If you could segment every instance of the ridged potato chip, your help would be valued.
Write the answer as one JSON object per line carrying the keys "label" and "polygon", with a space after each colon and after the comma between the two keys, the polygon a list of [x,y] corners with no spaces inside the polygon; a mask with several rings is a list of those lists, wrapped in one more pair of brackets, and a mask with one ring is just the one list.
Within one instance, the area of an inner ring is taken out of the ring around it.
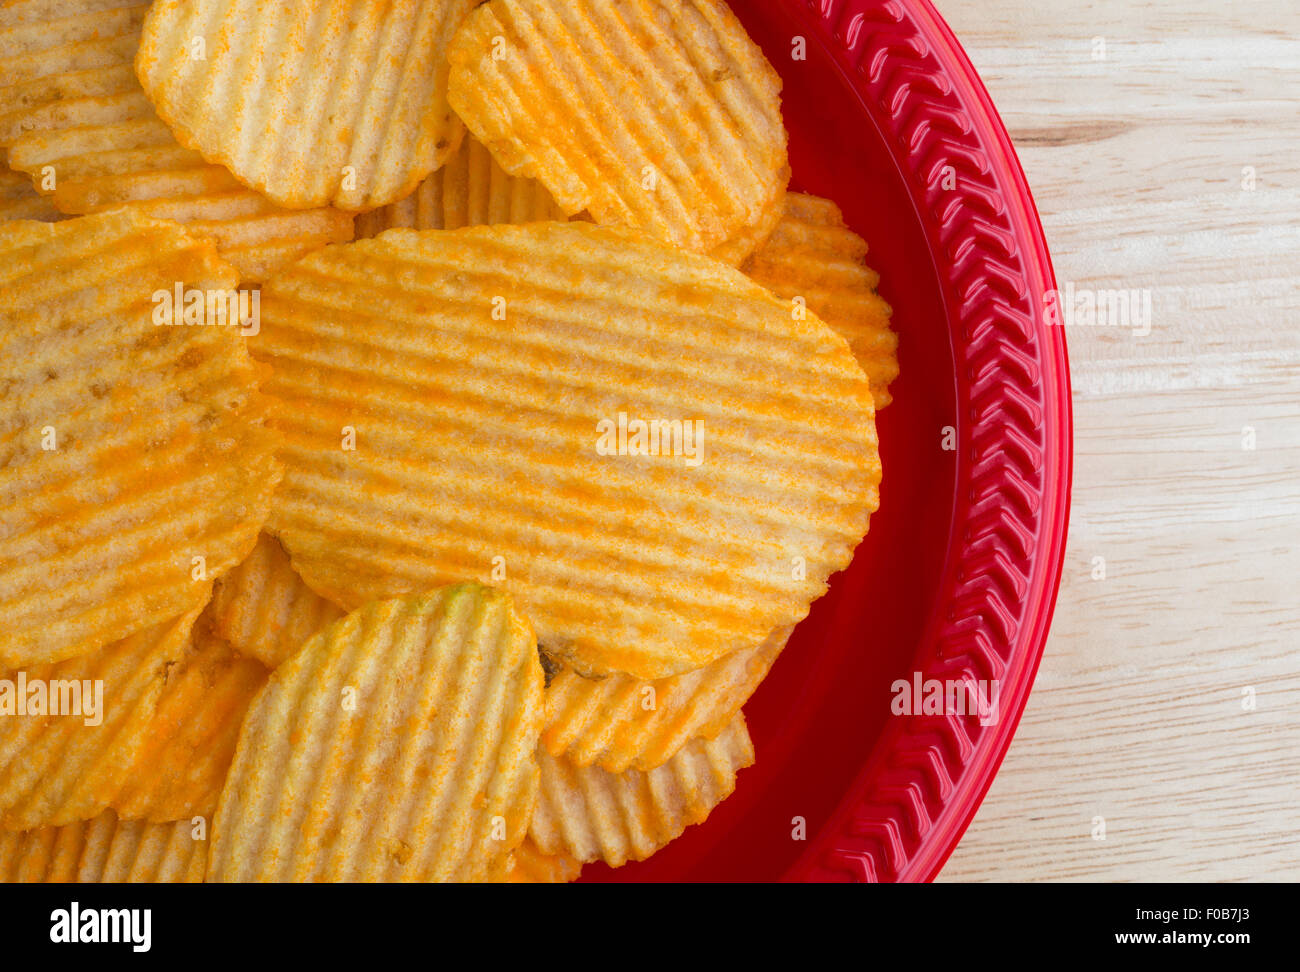
{"label": "ridged potato chip", "polygon": [[594,765],[615,774],[630,769],[648,771],[663,764],[687,743],[697,737],[711,738],[727,726],[760,684],[785,645],[792,629],[780,630],[757,648],[738,650],[702,668],[665,679],[645,681],[618,674],[600,679],[585,678],[569,669],[556,674],[547,689],[542,745],[549,753],[579,767]]}
{"label": "ridged potato chip", "polygon": [[47,198],[42,196],[34,190],[29,177],[24,174],[0,169],[0,221],[19,220],[36,220],[50,222],[60,219],[62,215]]}
{"label": "ridged potato chip", "polygon": [[543,676],[532,630],[504,593],[464,583],[421,596],[370,604],[326,628],[278,668],[249,712],[216,817],[209,875],[215,881],[480,881],[506,878],[512,851],[522,842],[537,795],[538,773],[535,753],[541,718]]}
{"label": "ridged potato chip", "polygon": [[310,589],[295,572],[286,553],[274,537],[262,533],[249,557],[217,581],[208,611],[215,631],[238,651],[256,659],[269,668],[275,668],[312,636],[345,614],[342,610]]}
{"label": "ridged potato chip", "polygon": [[866,266],[867,243],[846,225],[839,207],[828,199],[792,192],[787,198],[782,218],[772,235],[744,268],[747,274],[780,297],[791,301],[802,299],[811,310],[845,338],[871,384],[877,411],[893,401],[888,386],[900,374],[897,357],[898,337],[890,328],[891,307],[875,293],[880,275]]}
{"label": "ridged potato chip", "polygon": [[267,680],[267,668],[257,661],[237,655],[230,646],[207,631],[206,616],[195,625],[188,651],[165,674],[165,684],[144,745],[122,791],[112,800],[112,806],[123,819],[144,819],[158,822],[212,816],[233,757],[243,719],[254,697]]}
{"label": "ridged potato chip", "polygon": [[175,223],[145,219],[125,210],[58,222],[0,222],[0,281],[6,297],[0,309],[0,618],[0,666],[8,668],[81,656],[208,601],[211,579],[241,561],[255,542],[280,473],[254,366],[236,326],[184,326],[179,311],[170,326],[155,323],[177,289],[213,310],[231,300],[237,276],[208,243],[197,242]]}
{"label": "ridged potato chip", "polygon": [[802,619],[833,573],[847,564],[877,505],[880,470],[870,389],[843,340],[811,314],[804,319],[736,271],[629,231],[574,222],[416,232],[404,230],[314,253],[263,289],[261,333],[251,350],[274,369],[266,390],[279,401],[274,420],[285,436],[285,476],[268,522],[309,587],[345,608],[470,577],[510,590],[534,624],[544,649],[583,673],[661,678],[698,668]]}
{"label": "ridged potato chip", "polygon": [[196,825],[188,819],[164,824],[120,820],[109,810],[91,820],[21,832],[0,831],[0,883],[202,883],[205,874],[208,845],[206,839],[195,839]]}
{"label": "ridged potato chip", "polygon": [[286,207],[336,206],[346,210],[369,210],[404,198],[455,151],[465,130],[447,102],[447,45],[477,0],[396,0],[384,4],[360,0],[156,0],[146,20],[136,70],[146,93],[183,144],[228,167],[242,182]]}
{"label": "ridged potato chip", "polygon": [[[780,111],[781,79],[721,0],[492,0],[475,10],[451,44],[450,101],[472,132],[487,145],[507,173],[542,181],[568,215],[587,210],[597,222],[638,228],[693,251],[707,253],[733,241],[748,239],[751,247],[760,242],[759,226],[772,218],[789,181],[787,138]],[[743,242],[721,251],[736,263],[746,255]]]}
{"label": "ridged potato chip", "polygon": [[510,176],[495,161],[481,142],[467,135],[456,153],[436,172],[424,180],[413,194],[397,202],[356,217],[356,235],[358,239],[372,237],[389,228],[436,229],[456,229],[469,226],[508,223],[518,224],[566,218],[545,187],[535,180]]}
{"label": "ridged potato chip", "polygon": [[737,715],[724,731],[711,740],[697,739],[687,744],[665,764],[647,773],[634,770],[615,775],[594,766],[582,769],[542,751],[538,753],[541,766],[541,795],[529,829],[530,837],[543,854],[566,853],[583,862],[602,860],[616,868],[631,860],[644,860],[682,834],[687,826],[703,822],[715,807],[734,792],[738,771],[754,763],[754,750],[742,715]]}
{"label": "ridged potato chip", "polygon": [[508,879],[509,883],[570,883],[579,877],[583,864],[564,853],[553,855],[542,854],[531,839],[526,838],[513,853],[511,860],[511,868]]}
{"label": "ridged potato chip", "polygon": [[0,148],[7,149],[10,166],[27,174],[58,210],[70,214],[87,214],[127,205],[144,215],[186,223],[193,233],[212,240],[245,280],[262,280],[279,266],[325,244],[353,238],[352,214],[325,208],[299,212],[281,208],[237,182],[227,170],[182,147],[154,111],[135,76],[133,64],[148,3],[137,0],[20,0],[0,6]]}
{"label": "ridged potato chip", "polygon": [[55,664],[6,671],[0,677],[0,827],[21,831],[61,825],[95,817],[116,800],[150,744],[150,735],[169,672],[185,654],[194,613],[146,630],[93,654]]}

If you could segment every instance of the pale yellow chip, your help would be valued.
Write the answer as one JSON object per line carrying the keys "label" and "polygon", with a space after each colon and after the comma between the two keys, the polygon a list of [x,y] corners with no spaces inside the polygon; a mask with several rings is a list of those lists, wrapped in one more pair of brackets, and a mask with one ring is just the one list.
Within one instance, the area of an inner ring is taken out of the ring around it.
{"label": "pale yellow chip", "polygon": [[[781,79],[722,0],[613,0],[597,3],[568,0],[490,0],[471,15],[451,45],[451,103],[473,133],[487,145],[507,172],[543,182],[567,214],[588,210],[597,222],[635,227],[696,252],[707,253],[740,237],[757,246],[762,222],[770,218],[789,181],[787,138],[780,111]],[[734,263],[746,256],[742,242],[723,251]]]}
{"label": "pale yellow chip", "polygon": [[744,268],[747,274],[786,301],[800,301],[845,338],[871,383],[877,411],[893,401],[888,386],[900,374],[897,357],[898,337],[890,328],[891,307],[875,293],[880,275],[866,266],[867,243],[847,226],[837,204],[816,196],[792,193],[787,196],[783,217],[764,246],[758,250]]}
{"label": "pale yellow chip", "polygon": [[280,473],[253,366],[238,327],[156,323],[167,299],[181,286],[215,309],[231,303],[237,274],[211,248],[174,223],[144,219],[126,210],[52,223],[21,221],[0,224],[0,459],[0,668],[81,656],[207,602],[211,580],[243,559],[255,542]]}
{"label": "pale yellow chip", "polygon": [[518,224],[566,218],[545,187],[535,180],[510,176],[497,164],[488,151],[477,139],[467,136],[455,154],[436,172],[424,180],[413,194],[398,202],[358,216],[356,222],[356,238],[370,238],[389,228],[435,229],[456,229],[469,226],[508,223]]}
{"label": "pale yellow chip", "polygon": [[185,222],[195,234],[211,239],[245,280],[262,280],[279,266],[325,244],[352,239],[352,214],[326,208],[301,211],[284,210],[239,183],[227,170],[179,144],[169,128],[156,116],[133,71],[143,19],[150,5],[139,0],[20,0],[0,6],[0,148],[7,149],[10,166],[27,174],[58,210],[71,214],[91,213],[126,205],[148,216]]}
{"label": "pale yellow chip", "polygon": [[716,738],[692,740],[668,762],[648,773],[634,770],[615,775],[596,767],[578,768],[541,750],[541,795],[529,829],[530,837],[544,855],[566,853],[583,862],[602,860],[614,867],[648,858],[683,833],[687,826],[703,822],[715,807],[734,792],[738,771],[754,763],[754,750],[742,715],[738,714]]}
{"label": "pale yellow chip", "polygon": [[0,831],[0,883],[202,883],[205,874],[208,845],[205,836],[206,824],[189,820],[162,824],[120,820],[109,810],[91,820],[21,832]]}
{"label": "pale yellow chip", "polygon": [[543,675],[532,630],[504,593],[466,583],[426,595],[370,604],[328,627],[278,668],[249,712],[215,821],[209,878],[218,881],[475,881],[505,878],[512,851],[523,841],[537,796],[538,774],[535,753],[541,718]]}
{"label": "pale yellow chip", "polygon": [[544,749],[578,767],[594,765],[615,774],[630,769],[647,771],[663,764],[693,738],[712,738],[728,725],[761,683],[788,640],[791,628],[776,633],[759,647],[736,651],[702,668],[663,680],[638,680],[622,674],[592,680],[567,669],[557,674],[547,688],[544,726],[541,738]]}
{"label": "pale yellow chip", "polygon": [[88,656],[54,664],[11,669],[0,674],[0,829],[25,830],[61,825],[97,816],[117,799],[150,743],[150,734],[169,671],[184,656],[194,614],[146,630]]}
{"label": "pale yellow chip", "polygon": [[403,229],[313,254],[262,290],[262,331],[251,350],[274,369],[267,389],[279,402],[274,421],[285,434],[285,475],[269,523],[310,588],[345,607],[469,578],[497,584],[515,595],[547,651],[583,673],[659,678],[688,671],[762,641],[805,616],[832,573],[847,565],[878,504],[880,469],[870,389],[842,339],[812,315],[800,316],[735,270],[628,231],[575,222],[415,232]]}
{"label": "pale yellow chip", "polygon": [[542,854],[530,838],[526,838],[512,854],[510,871],[508,879],[509,883],[569,883],[576,880],[580,875],[583,864],[563,852],[553,855]]}
{"label": "pale yellow chip", "polygon": [[143,747],[122,791],[111,804],[122,818],[167,821],[213,815],[233,756],[244,717],[254,697],[266,682],[268,671],[260,662],[236,654],[231,647],[208,631],[206,615],[195,626],[188,651],[176,664],[168,668],[162,693]]}
{"label": "pale yellow chip", "polygon": [[50,201],[35,191],[27,175],[6,170],[0,170],[0,221],[21,220],[57,221],[63,216]]}
{"label": "pale yellow chip", "polygon": [[310,589],[295,572],[279,541],[263,533],[250,555],[216,583],[208,613],[216,632],[237,650],[256,659],[268,667],[275,668],[312,636],[343,615],[342,610]]}
{"label": "pale yellow chip", "polygon": [[465,129],[447,102],[447,48],[455,31],[478,0],[399,0],[387,3],[358,0],[156,0],[146,20],[136,68],[146,93],[183,144],[228,167],[242,182],[288,208],[332,205],[352,211],[372,209],[406,197],[457,148]]}

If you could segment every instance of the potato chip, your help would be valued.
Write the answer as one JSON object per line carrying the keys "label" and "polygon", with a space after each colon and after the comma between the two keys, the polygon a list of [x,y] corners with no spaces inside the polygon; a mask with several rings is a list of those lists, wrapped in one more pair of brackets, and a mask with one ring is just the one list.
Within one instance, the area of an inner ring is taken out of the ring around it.
{"label": "potato chip", "polygon": [[57,221],[62,215],[50,201],[36,192],[31,185],[31,180],[24,174],[0,170],[0,221],[23,220]]}
{"label": "potato chip", "polygon": [[21,832],[0,831],[0,883],[201,883],[206,872],[207,841],[193,835],[206,832],[188,819],[164,824],[120,820],[109,810],[91,820]]}
{"label": "potato chip", "polygon": [[194,614],[150,628],[86,657],[4,672],[0,677],[0,828],[15,831],[57,826],[97,816],[119,796],[145,751],[169,670],[183,657],[194,618]]}
{"label": "potato chip", "polygon": [[243,719],[254,697],[265,683],[269,672],[260,662],[236,654],[231,647],[208,631],[205,616],[196,624],[188,652],[166,672],[164,688],[148,732],[148,740],[139,755],[122,792],[111,803],[122,818],[164,821],[212,816],[233,757]]}
{"label": "potato chip", "polygon": [[[216,325],[214,317],[233,306],[235,274],[209,244],[195,241],[177,224],[145,219],[125,210],[54,223],[0,222],[0,281],[6,297],[0,309],[0,618],[0,668],[80,656],[207,602],[211,579],[241,561],[255,542],[280,473],[253,366],[237,327]],[[186,326],[194,297],[209,326]],[[179,291],[172,325],[155,324]]]}
{"label": "potato chip", "polygon": [[[567,214],[588,210],[597,222],[638,228],[693,251],[705,253],[747,234],[756,246],[755,228],[771,215],[789,181],[787,138],[780,112],[781,79],[721,0],[612,0],[596,3],[561,0],[492,0],[473,12],[451,45],[450,101],[473,133],[487,145],[507,173],[542,181]],[[738,262],[744,251],[727,253]]]}
{"label": "potato chip", "polygon": [[439,170],[424,180],[413,194],[398,202],[358,216],[356,222],[356,238],[370,238],[389,228],[437,229],[456,229],[469,226],[508,223],[518,224],[566,218],[545,187],[535,180],[510,176],[498,165],[484,146],[471,136],[466,136],[458,149]]}
{"label": "potato chip", "polygon": [[263,533],[248,558],[218,581],[208,611],[216,632],[237,650],[256,659],[268,667],[275,668],[309,638],[345,613],[310,589],[293,569],[280,543],[273,537]]}
{"label": "potato chip", "polygon": [[147,17],[136,68],[145,91],[184,145],[197,149],[207,160],[224,164],[243,182],[283,206],[303,208],[331,203],[344,210],[369,210],[404,198],[455,151],[465,130],[447,102],[447,45],[477,0],[405,0],[379,4],[361,0],[157,0]]}
{"label": "potato chip", "polygon": [[632,770],[616,775],[595,767],[582,769],[540,750],[541,794],[528,834],[543,854],[566,853],[583,862],[602,860],[616,868],[631,860],[644,860],[682,834],[687,826],[703,822],[715,807],[734,792],[738,771],[754,763],[754,751],[742,714],[737,716],[714,740],[697,739],[684,746],[670,761],[648,773]]}
{"label": "potato chip", "polygon": [[0,147],[7,148],[10,166],[27,174],[58,210],[71,214],[91,213],[126,205],[148,216],[185,222],[192,232],[212,240],[245,280],[261,280],[280,265],[328,243],[352,239],[352,215],[328,208],[297,212],[281,208],[237,182],[227,170],[182,147],[154,111],[135,76],[133,65],[147,4],[136,0],[20,0],[0,6]]}
{"label": "potato chip", "polygon": [[736,651],[701,669],[664,679],[645,681],[618,674],[601,679],[585,678],[568,669],[556,675],[547,689],[542,745],[547,751],[580,768],[594,764],[614,774],[630,769],[647,771],[663,764],[688,742],[699,737],[712,738],[728,725],[760,684],[788,640],[792,628],[779,631],[757,648]]}
{"label": "potato chip", "polygon": [[900,374],[897,358],[898,337],[890,328],[891,307],[875,293],[880,276],[865,265],[867,243],[846,226],[837,204],[815,196],[792,193],[787,197],[784,214],[773,235],[744,268],[748,275],[785,300],[799,300],[846,339],[871,384],[876,408],[881,409],[893,401],[888,386]]}
{"label": "potato chip", "polygon": [[543,677],[531,628],[502,592],[464,583],[422,596],[370,604],[328,627],[277,668],[248,715],[215,821],[209,876],[216,881],[471,881],[506,877],[511,852],[522,842],[537,795],[538,771],[534,755],[541,721]]}
{"label": "potato chip", "polygon": [[310,588],[346,607],[473,577],[514,594],[546,650],[582,673],[661,678],[698,668],[801,620],[832,574],[848,563],[878,503],[880,469],[869,386],[842,339],[812,315],[803,318],[736,271],[622,229],[553,222],[444,231],[390,230],[375,239],[319,250],[263,289],[262,331],[251,350],[274,369],[266,390],[279,400],[275,421],[285,434],[285,475],[269,523]]}
{"label": "potato chip", "polygon": [[531,839],[526,838],[513,853],[511,860],[511,868],[508,879],[510,883],[570,883],[579,877],[583,864],[564,853],[553,855],[546,855],[541,853]]}

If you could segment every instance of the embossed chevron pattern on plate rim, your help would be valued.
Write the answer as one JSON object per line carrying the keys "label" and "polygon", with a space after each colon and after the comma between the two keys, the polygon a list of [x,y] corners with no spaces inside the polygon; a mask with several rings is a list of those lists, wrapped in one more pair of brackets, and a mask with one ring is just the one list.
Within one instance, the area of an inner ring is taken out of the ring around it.
{"label": "embossed chevron pattern on plate rim", "polygon": [[[786,0],[787,5],[809,28],[809,43],[822,45],[874,115],[921,215],[941,279],[957,363],[958,468],[951,551],[936,612],[922,641],[916,667],[925,679],[999,679],[1001,718],[985,728],[974,717],[924,716],[890,720],[870,759],[785,879],[821,881],[924,881],[937,875],[980,805],[1013,738],[1043,652],[1058,589],[1066,540],[1072,461],[1070,389],[1064,336],[1034,313],[1037,296],[1056,287],[1051,261],[1032,196],[1009,137],[976,71],[929,0]],[[957,190],[944,190],[934,174],[947,164],[958,172]]]}

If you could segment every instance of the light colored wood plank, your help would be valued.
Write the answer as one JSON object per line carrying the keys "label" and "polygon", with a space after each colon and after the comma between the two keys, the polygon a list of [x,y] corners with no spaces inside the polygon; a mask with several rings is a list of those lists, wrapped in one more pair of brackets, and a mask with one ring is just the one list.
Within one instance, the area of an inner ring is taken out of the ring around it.
{"label": "light colored wood plank", "polygon": [[[1300,880],[1300,376],[1300,9],[1290,0],[1229,4],[1216,0],[1103,0],[1085,5],[1061,0],[939,0],[938,4],[981,72],[1015,140],[1044,220],[1059,279],[1081,288],[1150,290],[1151,333],[1077,327],[1068,330],[1076,422],[1076,469],[1070,541],[1053,633],[1029,707],[1001,773],[941,880]],[[1106,61],[1092,59],[1092,40],[1106,37]],[[1106,818],[1106,840],[1093,840],[1094,817]],[[1095,557],[1105,558],[1106,579],[1092,579]],[[1242,709],[1245,688],[1255,690],[1256,710]],[[1255,189],[1242,188],[1246,166],[1255,167]]]}

